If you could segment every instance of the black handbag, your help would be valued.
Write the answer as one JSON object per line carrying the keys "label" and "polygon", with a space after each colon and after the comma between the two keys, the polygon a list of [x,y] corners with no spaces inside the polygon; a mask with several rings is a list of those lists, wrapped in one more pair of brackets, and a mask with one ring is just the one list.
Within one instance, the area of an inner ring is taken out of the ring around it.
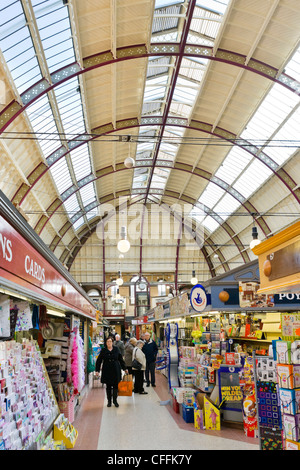
{"label": "black handbag", "polygon": [[141,370],[142,366],[142,365],[135,357],[132,362],[132,366],[134,369]]}

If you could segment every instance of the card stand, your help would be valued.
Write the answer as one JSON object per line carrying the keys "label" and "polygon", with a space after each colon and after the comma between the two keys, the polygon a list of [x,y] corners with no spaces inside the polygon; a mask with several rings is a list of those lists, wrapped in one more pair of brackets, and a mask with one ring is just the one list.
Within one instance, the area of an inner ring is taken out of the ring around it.
{"label": "card stand", "polygon": [[73,448],[75,445],[78,436],[78,432],[77,431],[74,427],[63,414],[60,414],[54,424],[54,440],[63,441],[67,449]]}

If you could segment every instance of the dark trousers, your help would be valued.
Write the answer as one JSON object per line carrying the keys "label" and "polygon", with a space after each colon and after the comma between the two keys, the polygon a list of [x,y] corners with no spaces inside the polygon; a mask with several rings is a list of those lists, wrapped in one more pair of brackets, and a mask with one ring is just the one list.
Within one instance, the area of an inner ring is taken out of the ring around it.
{"label": "dark trousers", "polygon": [[134,390],[136,393],[140,393],[144,391],[143,385],[144,379],[144,371],[142,370],[134,370],[134,375],[135,379]]}
{"label": "dark trousers", "polygon": [[155,385],[155,366],[156,362],[149,362],[147,361],[146,365],[145,376],[147,384],[148,386],[150,383],[151,380],[151,385]]}
{"label": "dark trousers", "polygon": [[116,402],[118,394],[118,385],[114,385],[106,384],[106,391],[108,403],[111,403],[112,399],[113,399],[114,404]]}

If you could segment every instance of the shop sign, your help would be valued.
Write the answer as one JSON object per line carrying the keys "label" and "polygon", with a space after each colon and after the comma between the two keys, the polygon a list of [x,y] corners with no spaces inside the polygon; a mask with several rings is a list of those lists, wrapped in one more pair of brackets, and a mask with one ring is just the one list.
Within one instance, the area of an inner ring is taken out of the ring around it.
{"label": "shop sign", "polygon": [[198,312],[202,312],[206,307],[208,304],[208,297],[205,290],[203,286],[199,284],[196,284],[192,289],[190,295],[190,302],[193,309],[194,310]]}
{"label": "shop sign", "polygon": [[28,288],[37,292],[36,288],[41,289],[46,297],[55,296],[57,300],[82,310],[86,313],[95,316],[94,309],[88,301],[77,291],[75,287],[68,282],[48,261],[0,215],[0,275],[4,278],[14,282],[19,285]]}
{"label": "shop sign", "polygon": [[300,293],[294,293],[288,292],[284,293],[274,294],[274,301],[275,305],[286,304],[300,304]]}

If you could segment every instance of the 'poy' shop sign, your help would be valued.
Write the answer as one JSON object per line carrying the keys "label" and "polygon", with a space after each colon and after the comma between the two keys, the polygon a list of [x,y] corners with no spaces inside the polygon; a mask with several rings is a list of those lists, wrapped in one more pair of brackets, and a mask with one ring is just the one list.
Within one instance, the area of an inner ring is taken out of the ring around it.
{"label": "'poy' shop sign", "polygon": [[208,304],[208,297],[205,290],[203,286],[199,284],[196,284],[192,289],[190,295],[190,302],[193,309],[198,312],[202,312]]}

